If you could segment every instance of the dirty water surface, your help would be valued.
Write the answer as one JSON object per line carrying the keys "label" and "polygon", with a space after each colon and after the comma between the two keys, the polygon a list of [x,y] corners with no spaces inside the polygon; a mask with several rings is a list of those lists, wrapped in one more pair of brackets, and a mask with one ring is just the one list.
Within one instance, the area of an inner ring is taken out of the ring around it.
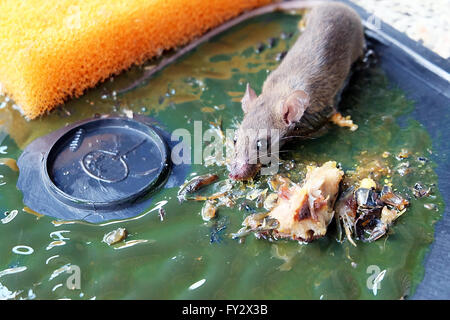
{"label": "dirty water surface", "polygon": [[[350,116],[359,127],[354,133],[345,128],[334,127],[325,135],[317,139],[287,144],[281,155],[280,173],[299,183],[304,179],[306,165],[335,160],[347,172],[364,175],[380,168],[376,179],[379,184],[391,183],[397,192],[410,200],[410,206],[405,214],[398,219],[388,235],[372,243],[359,242],[356,248],[347,241],[339,244],[333,223],[327,236],[306,245],[291,241],[268,242],[250,236],[242,243],[231,238],[230,234],[237,231],[245,217],[251,213],[265,211],[244,199],[231,208],[221,206],[211,221],[203,221],[201,214],[204,201],[186,201],[180,204],[177,198],[178,188],[165,189],[155,195],[153,202],[146,211],[131,219],[93,224],[77,221],[59,221],[34,211],[23,204],[21,192],[15,188],[19,173],[15,162],[25,147],[34,139],[73,122],[98,115],[114,113],[126,116],[131,113],[151,116],[162,124],[169,133],[181,127],[193,134],[195,121],[202,121],[203,130],[209,129],[212,123],[221,123],[222,128],[235,128],[242,117],[240,101],[248,81],[258,93],[268,73],[278,65],[283,52],[288,50],[298,36],[297,25],[301,15],[274,13],[258,17],[237,26],[201,46],[138,87],[122,94],[116,93],[138,79],[151,65],[136,67],[107,81],[41,119],[26,121],[7,97],[0,97],[0,235],[0,299],[331,299],[398,299],[410,296],[424,275],[423,260],[433,239],[434,223],[439,220],[444,209],[431,156],[431,139],[423,126],[411,116],[415,107],[394,84],[388,82],[382,70],[374,66],[355,75],[341,101],[341,112]],[[221,184],[228,177],[225,166],[192,164],[188,178],[202,174],[217,173]],[[238,186],[243,190],[268,188],[267,179],[262,176],[250,184]],[[417,182],[432,189],[431,195],[420,198],[414,197],[413,187]],[[104,242],[104,236],[120,228],[127,229],[117,241]],[[376,278],[380,282],[374,291],[373,282]]]}

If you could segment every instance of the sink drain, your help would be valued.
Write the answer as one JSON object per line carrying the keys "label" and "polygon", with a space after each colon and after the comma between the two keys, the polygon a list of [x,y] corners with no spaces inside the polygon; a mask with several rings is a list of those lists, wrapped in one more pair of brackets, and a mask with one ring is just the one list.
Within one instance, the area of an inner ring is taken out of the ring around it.
{"label": "sink drain", "polygon": [[60,200],[73,206],[99,209],[124,205],[150,191],[161,176],[167,173],[169,167],[168,158],[168,150],[166,144],[160,135],[150,127],[140,122],[123,118],[106,118],[104,119],[95,119],[78,126],[66,133],[53,144],[44,160],[44,181],[51,192]]}
{"label": "sink drain", "polygon": [[105,117],[90,119],[77,123],[34,141],[25,149],[18,162],[20,173],[17,186],[24,193],[24,203],[32,209],[40,213],[63,219],[81,219],[95,222],[138,215],[149,203],[149,195],[170,179],[171,185],[184,182],[184,169],[176,168],[171,164],[169,155],[170,149],[161,130],[149,124],[146,117],[141,117],[140,120],[118,117]]}

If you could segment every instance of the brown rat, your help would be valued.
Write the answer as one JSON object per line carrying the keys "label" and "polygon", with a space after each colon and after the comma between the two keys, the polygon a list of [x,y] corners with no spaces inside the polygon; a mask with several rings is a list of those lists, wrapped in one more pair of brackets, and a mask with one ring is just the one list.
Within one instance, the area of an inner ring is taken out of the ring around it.
{"label": "brown rat", "polygon": [[[261,167],[261,161],[256,157],[252,156],[252,150],[256,150],[267,141],[269,145],[274,143],[271,139],[271,128],[278,131],[279,146],[289,137],[310,137],[315,135],[324,128],[331,116],[336,113],[337,100],[348,79],[352,64],[364,54],[364,38],[363,27],[359,16],[355,11],[346,5],[332,2],[313,7],[306,18],[306,28],[275,71],[271,73],[263,84],[262,92],[258,97],[248,84],[242,102],[244,117],[235,137],[235,151],[230,166],[230,177],[237,180],[243,180],[253,177]],[[262,133],[262,138],[248,132],[253,130]]]}

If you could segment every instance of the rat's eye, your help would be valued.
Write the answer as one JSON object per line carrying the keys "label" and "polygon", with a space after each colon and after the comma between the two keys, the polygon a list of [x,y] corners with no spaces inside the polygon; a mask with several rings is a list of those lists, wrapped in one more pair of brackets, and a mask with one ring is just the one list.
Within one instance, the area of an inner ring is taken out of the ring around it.
{"label": "rat's eye", "polygon": [[237,136],[235,135],[233,139],[234,144],[238,143],[237,142]]}

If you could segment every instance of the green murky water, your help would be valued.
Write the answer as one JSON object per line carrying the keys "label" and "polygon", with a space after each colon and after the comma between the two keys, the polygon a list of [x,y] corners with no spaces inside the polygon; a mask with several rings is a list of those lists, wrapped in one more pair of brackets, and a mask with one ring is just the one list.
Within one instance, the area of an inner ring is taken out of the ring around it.
{"label": "green murky water", "polygon": [[[437,187],[434,188],[434,197],[412,198],[410,208],[396,223],[389,237],[370,244],[360,243],[356,249],[347,242],[340,244],[335,241],[334,224],[327,236],[308,245],[285,241],[272,243],[250,237],[242,244],[229,238],[229,233],[236,232],[248,212],[227,208],[219,208],[219,218],[227,227],[219,233],[220,242],[210,242],[215,223],[203,223],[200,214],[201,202],[186,202],[181,206],[176,200],[177,188],[157,194],[155,202],[165,201],[166,217],[162,223],[152,206],[137,219],[110,222],[100,225],[81,223],[56,223],[53,218],[33,215],[23,206],[21,193],[15,187],[19,175],[11,161],[2,159],[0,163],[0,218],[8,218],[3,213],[19,211],[13,219],[4,219],[0,225],[0,298],[83,299],[97,298],[154,299],[320,299],[396,299],[412,293],[423,276],[423,259],[433,238],[433,225],[441,216],[444,206]],[[0,158],[17,159],[24,147],[34,139],[74,121],[110,112],[124,113],[128,110],[155,117],[166,125],[168,131],[183,127],[193,132],[193,121],[202,121],[205,130],[211,121],[223,120],[223,128],[233,127],[242,117],[239,101],[248,81],[259,92],[269,71],[277,66],[276,54],[288,49],[298,35],[297,24],[300,16],[277,13],[253,19],[216,38],[159,73],[145,85],[123,95],[114,96],[113,91],[126,87],[144,71],[136,68],[101,85],[44,118],[29,122],[23,119],[10,101],[0,98],[0,123],[3,128],[0,138]],[[388,83],[381,70],[374,68],[356,77],[342,101],[343,113],[351,115],[360,128],[355,132],[335,127],[326,135],[316,140],[290,144],[282,157],[285,163],[295,158],[295,167],[289,171],[282,164],[281,171],[297,182],[303,175],[304,165],[311,162],[339,161],[346,172],[376,160],[391,168],[391,173],[379,177],[381,184],[386,178],[403,196],[412,196],[411,188],[418,180],[427,186],[437,182],[433,162],[420,162],[417,157],[429,157],[431,140],[424,128],[410,116],[414,106],[401,92]],[[126,245],[108,247],[102,240],[104,234],[119,227],[125,227],[129,233]],[[65,284],[70,274],[65,270],[75,264],[81,272],[81,289],[70,290]],[[376,296],[366,284],[374,274],[372,269],[386,272]],[[226,172],[223,168],[192,165],[192,175],[219,171],[224,180]],[[408,149],[411,154],[407,159],[398,160],[394,157],[403,149]],[[267,43],[265,50],[258,54],[254,50],[259,42]],[[293,38],[281,39],[281,32],[294,32]],[[438,211],[424,209],[425,203],[436,204]],[[278,38],[273,48],[266,47],[270,37]],[[406,169],[409,162],[409,172],[402,177],[399,173]]]}

